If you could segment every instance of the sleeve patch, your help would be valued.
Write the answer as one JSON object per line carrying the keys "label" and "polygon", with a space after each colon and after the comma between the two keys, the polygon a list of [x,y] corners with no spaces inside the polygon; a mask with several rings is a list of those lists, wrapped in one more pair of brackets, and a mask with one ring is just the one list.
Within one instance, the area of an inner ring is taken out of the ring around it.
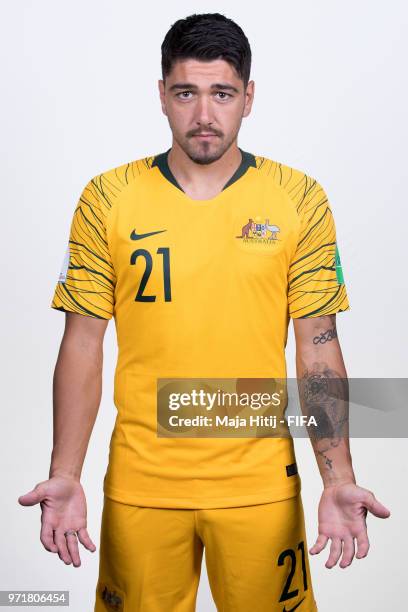
{"label": "sleeve patch", "polygon": [[341,264],[339,250],[336,242],[335,255],[335,260],[336,276],[338,284],[340,285],[344,284],[344,280],[342,268]]}
{"label": "sleeve patch", "polygon": [[69,244],[68,244],[64,257],[61,269],[59,276],[58,281],[59,282],[65,283],[66,279],[69,262],[70,257],[70,253]]}

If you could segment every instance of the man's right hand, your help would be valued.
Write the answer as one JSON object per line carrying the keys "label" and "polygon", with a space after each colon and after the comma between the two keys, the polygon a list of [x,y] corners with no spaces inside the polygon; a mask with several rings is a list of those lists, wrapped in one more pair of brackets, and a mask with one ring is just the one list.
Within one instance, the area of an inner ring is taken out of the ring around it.
{"label": "man's right hand", "polygon": [[[41,528],[40,539],[46,550],[57,553],[62,561],[67,564],[73,563],[74,567],[79,567],[81,563],[78,547],[77,538],[88,551],[94,552],[96,548],[87,531],[87,512],[85,495],[79,480],[71,477],[61,476],[53,476],[48,480],[38,483],[33,490],[19,497],[18,502],[24,506],[30,506],[40,503],[42,512],[41,519]],[[77,536],[73,534],[64,535],[67,530],[73,530],[77,532]]]}

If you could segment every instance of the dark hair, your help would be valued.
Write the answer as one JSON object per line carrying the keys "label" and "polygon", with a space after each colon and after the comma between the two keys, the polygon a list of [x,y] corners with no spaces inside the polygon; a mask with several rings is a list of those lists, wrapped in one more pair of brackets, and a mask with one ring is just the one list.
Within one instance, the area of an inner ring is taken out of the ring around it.
{"label": "dark hair", "polygon": [[251,58],[251,50],[248,40],[243,31],[235,22],[219,13],[198,14],[194,14],[175,22],[167,33],[161,46],[162,58],[161,63],[163,81],[171,71],[174,61],[186,59],[196,59],[202,61],[209,61],[222,58],[234,67],[238,75],[243,80],[245,89],[250,78]]}

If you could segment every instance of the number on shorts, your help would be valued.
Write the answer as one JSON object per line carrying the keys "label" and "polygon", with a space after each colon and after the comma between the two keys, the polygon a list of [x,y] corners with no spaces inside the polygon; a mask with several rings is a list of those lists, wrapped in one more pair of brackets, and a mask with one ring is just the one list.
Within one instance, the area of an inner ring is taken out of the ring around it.
{"label": "number on shorts", "polygon": [[[291,582],[295,573],[296,567],[296,552],[292,549],[286,549],[281,552],[278,558],[278,565],[281,566],[285,565],[285,560],[288,556],[291,564],[289,574],[285,583],[279,602],[283,602],[298,595],[299,589],[290,590]],[[301,551],[301,552],[303,583],[303,588],[305,592],[308,588],[306,566],[305,550],[303,540],[298,545],[297,549]]]}

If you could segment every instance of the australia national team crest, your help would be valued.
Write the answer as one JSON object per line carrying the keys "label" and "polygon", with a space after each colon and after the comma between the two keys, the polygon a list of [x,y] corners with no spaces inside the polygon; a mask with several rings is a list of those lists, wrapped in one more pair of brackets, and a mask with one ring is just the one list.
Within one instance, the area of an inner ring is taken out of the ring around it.
{"label": "australia national team crest", "polygon": [[276,244],[279,241],[280,227],[269,222],[269,219],[263,219],[259,216],[253,218],[249,218],[247,223],[241,227],[241,235],[235,237],[247,243],[261,243],[272,246]]}

